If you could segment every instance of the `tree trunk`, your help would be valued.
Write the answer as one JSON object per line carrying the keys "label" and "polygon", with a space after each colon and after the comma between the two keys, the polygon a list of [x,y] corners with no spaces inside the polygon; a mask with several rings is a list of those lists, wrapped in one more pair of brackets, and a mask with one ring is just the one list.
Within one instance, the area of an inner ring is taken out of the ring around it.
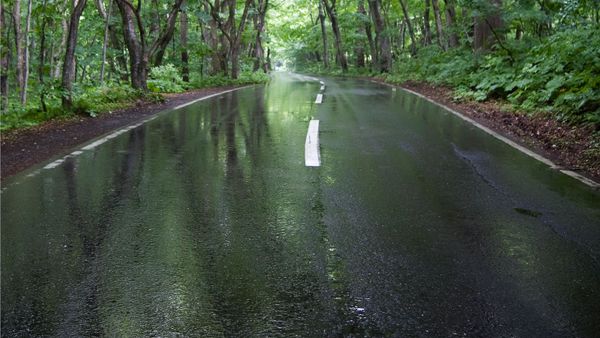
{"label": "tree trunk", "polygon": [[[53,56],[55,66],[52,77],[53,79],[57,79],[61,77],[61,69],[62,64],[60,61],[62,53],[66,46],[67,41],[68,27],[69,24],[65,15],[63,18],[61,22],[62,32],[61,44],[60,45],[55,52],[57,52]],[[67,12],[68,8],[69,0],[64,0],[62,8],[63,12]]]}
{"label": "tree trunk", "polygon": [[77,42],[79,21],[85,7],[87,0],[74,0],[76,3],[71,14],[70,19],[65,56],[63,65],[62,80],[62,88],[64,92],[62,96],[62,103],[63,109],[68,110],[72,109],[72,85],[75,78],[75,50]]}
{"label": "tree trunk", "polygon": [[445,9],[446,17],[446,22],[449,34],[448,35],[448,44],[449,48],[455,48],[459,46],[459,41],[458,36],[456,32],[456,15],[455,4],[454,0],[445,0],[446,6],[446,11]]}
{"label": "tree trunk", "polygon": [[21,28],[21,15],[20,0],[19,1],[15,1],[13,11],[13,19],[15,39],[15,47],[17,60],[16,69],[16,76],[20,97],[22,97],[21,91],[23,91],[24,83],[23,79],[24,69],[24,57],[22,45],[22,37],[23,39]]}
{"label": "tree trunk", "polygon": [[[221,67],[220,55],[219,46],[219,40],[217,36],[218,26],[216,19],[212,15],[212,11],[208,3],[204,2],[205,12],[211,13],[211,19],[208,24],[208,27],[203,29],[203,35],[204,39],[209,46],[212,52],[211,59],[211,67],[209,73],[210,75],[214,75],[222,73],[224,71]],[[217,4],[214,5],[217,6]]]}
{"label": "tree trunk", "polygon": [[148,58],[152,60],[152,65],[156,67],[162,65],[162,60],[164,56],[165,51],[170,41],[172,41],[176,25],[179,12],[183,2],[183,0],[176,0],[171,11],[168,16],[167,23],[165,27],[163,27],[159,35],[154,42],[148,51],[149,55]]}
{"label": "tree trunk", "polygon": [[328,47],[327,34],[325,22],[325,17],[321,0],[318,0],[319,19],[321,28],[323,47],[323,63],[325,68],[329,68],[329,58]]}
{"label": "tree trunk", "polygon": [[381,8],[381,0],[369,0],[369,5],[371,14],[375,27],[376,37],[375,41],[379,47],[378,50],[379,57],[378,58],[379,62],[378,67],[380,72],[389,72],[391,69],[391,49],[389,37],[385,32],[385,23],[381,14],[380,8]]}
{"label": "tree trunk", "polygon": [[231,23],[230,28],[230,41],[231,63],[231,75],[232,79],[237,79],[239,76],[239,56],[241,44],[241,39],[246,26],[247,18],[248,14],[252,1],[253,0],[246,0],[244,6],[243,12],[239,23],[236,28],[235,21],[235,9],[237,4],[236,0],[231,0],[229,7],[229,19]]}
{"label": "tree trunk", "polygon": [[10,47],[8,43],[9,39],[9,25],[6,20],[5,15],[5,11],[4,4],[0,4],[0,75],[0,112],[5,112],[8,108],[8,80],[9,58]]}
{"label": "tree trunk", "polygon": [[424,37],[423,44],[426,45],[430,45],[432,42],[431,35],[430,18],[430,14],[431,0],[425,0],[425,8],[423,16],[423,30],[424,34],[423,39]]}
{"label": "tree trunk", "polygon": [[21,73],[22,81],[20,84],[20,101],[22,105],[25,105],[27,101],[28,79],[29,77],[29,52],[30,38],[29,36],[31,24],[32,0],[28,0],[28,4],[25,27],[24,38],[25,39],[23,48],[22,57]]}
{"label": "tree trunk", "polygon": [[106,59],[107,48],[109,35],[109,30],[110,22],[112,11],[112,5],[113,1],[109,0],[109,5],[106,14],[104,32],[102,51],[102,58],[101,65],[100,76],[99,80],[101,84],[104,83],[104,79]]}
{"label": "tree trunk", "polygon": [[447,49],[445,45],[443,37],[443,33],[442,22],[440,12],[438,0],[431,0],[433,9],[434,11],[434,15],[436,26],[437,36],[437,40],[439,45],[444,51],[447,50]]}
{"label": "tree trunk", "polygon": [[[43,14],[41,19],[42,21],[40,29],[40,46],[39,50],[38,71],[38,78],[40,83],[44,83],[44,71],[46,55],[46,30],[47,20],[46,16],[47,15]],[[47,0],[43,0],[42,10],[45,14],[47,6]]]}
{"label": "tree trunk", "polygon": [[253,70],[256,71],[262,69],[265,73],[268,72],[264,58],[264,49],[262,45],[262,37],[264,32],[266,13],[268,9],[268,0],[258,0],[258,7],[257,5],[258,14],[256,17],[255,28],[256,26],[256,34],[254,46],[254,58],[255,58]]}
{"label": "tree trunk", "polygon": [[[357,68],[364,68],[365,66],[365,57],[364,44],[360,43],[356,46],[355,50],[356,64]],[[359,0],[358,3],[357,10],[357,14],[361,19],[362,20],[362,17],[366,16],[366,11],[364,5],[364,0]],[[356,28],[356,33],[358,37],[360,35],[362,31],[362,26],[361,28],[359,24],[359,27]]]}
{"label": "tree trunk", "polygon": [[173,36],[176,22],[183,0],[176,0],[168,16],[167,23],[162,29],[157,39],[148,47],[146,34],[141,13],[141,2],[138,2],[138,6],[134,9],[134,5],[127,0],[116,0],[122,17],[123,29],[124,38],[129,52],[130,64],[131,83],[132,87],[140,90],[147,91],[147,81],[149,60],[152,59],[155,65],[160,65],[165,50]]}
{"label": "tree trunk", "polygon": [[491,5],[483,15],[477,16],[475,18],[474,28],[473,47],[475,51],[488,50],[494,43],[495,40],[501,43],[501,37],[498,32],[502,28],[503,24],[500,14],[502,4],[501,0],[491,0]]}
{"label": "tree trunk", "polygon": [[330,18],[332,28],[334,35],[334,42],[336,49],[338,62],[339,62],[343,72],[348,72],[348,66],[347,61],[343,47],[342,39],[337,17],[336,4],[336,0],[322,0],[329,18]]}
{"label": "tree trunk", "polygon": [[182,75],[183,81],[188,82],[190,81],[189,74],[189,60],[187,40],[188,40],[188,17],[186,11],[182,11],[180,15],[180,35],[181,53],[182,71]]}
{"label": "tree trunk", "polygon": [[[95,0],[95,4],[98,11],[102,17],[105,22],[108,22],[108,35],[111,48],[119,52],[114,56],[119,66],[119,78],[125,81],[129,79],[128,72],[127,61],[125,56],[123,52],[123,46],[121,41],[118,36],[117,32],[117,28],[115,24],[110,21],[108,17],[108,12],[104,9],[103,0]],[[115,0],[108,0],[112,3],[108,5],[110,8]],[[116,70],[113,66],[111,71],[116,72]],[[112,18],[112,12],[111,15]]]}
{"label": "tree trunk", "polygon": [[407,28],[408,28],[409,34],[411,41],[411,53],[414,57],[415,56],[417,51],[417,47],[416,40],[409,14],[408,13],[407,7],[405,3],[405,0],[399,0],[404,15]]}
{"label": "tree trunk", "polygon": [[[124,38],[129,52],[131,84],[133,88],[145,91],[147,91],[147,71],[148,61],[147,54],[145,51],[145,33],[142,26],[137,26],[140,31],[140,37],[139,41],[136,32],[136,13],[134,12],[133,5],[127,2],[127,0],[116,0],[122,17]],[[140,24],[138,19],[138,25]]]}

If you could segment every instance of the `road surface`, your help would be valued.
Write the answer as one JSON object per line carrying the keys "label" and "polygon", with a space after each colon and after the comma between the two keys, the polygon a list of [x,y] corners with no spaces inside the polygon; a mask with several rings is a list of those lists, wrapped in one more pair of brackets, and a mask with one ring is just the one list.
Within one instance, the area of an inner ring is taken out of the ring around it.
{"label": "road surface", "polygon": [[[416,96],[366,81],[321,78],[326,83],[321,103],[315,103],[322,84],[300,75],[276,74],[270,84],[234,91],[158,115],[154,120],[74,150],[70,155],[32,169],[5,182],[2,193],[1,264],[2,336],[268,336],[428,336],[545,337],[594,336],[600,332],[600,193],[538,162],[438,107]],[[320,167],[305,167],[305,139],[310,119],[319,119]]]}

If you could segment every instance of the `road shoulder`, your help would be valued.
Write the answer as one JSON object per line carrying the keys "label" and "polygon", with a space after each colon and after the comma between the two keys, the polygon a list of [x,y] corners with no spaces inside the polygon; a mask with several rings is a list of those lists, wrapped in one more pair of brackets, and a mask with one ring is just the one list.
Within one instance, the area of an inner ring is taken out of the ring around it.
{"label": "road shoulder", "polygon": [[102,135],[117,129],[143,120],[162,111],[174,108],[191,101],[232,89],[238,86],[227,86],[229,87],[209,88],[190,91],[183,93],[166,95],[166,102],[159,103],[139,102],[133,107],[102,114],[95,118],[80,116],[63,120],[52,120],[30,128],[14,130],[2,133],[0,143],[0,161],[1,167],[0,176],[2,180],[18,173],[34,165],[45,161],[55,156],[66,152],[75,147]]}
{"label": "road shoulder", "polygon": [[[592,126],[578,126],[566,124],[550,118],[541,116],[532,116],[508,111],[504,109],[501,103],[492,101],[486,102],[458,102],[453,99],[453,92],[450,88],[434,86],[425,83],[407,82],[398,86],[418,94],[442,106],[452,110],[472,120],[510,140],[553,162],[559,170],[575,173],[600,184],[600,134],[594,135],[594,130]],[[383,82],[376,79],[371,79],[376,82]]]}

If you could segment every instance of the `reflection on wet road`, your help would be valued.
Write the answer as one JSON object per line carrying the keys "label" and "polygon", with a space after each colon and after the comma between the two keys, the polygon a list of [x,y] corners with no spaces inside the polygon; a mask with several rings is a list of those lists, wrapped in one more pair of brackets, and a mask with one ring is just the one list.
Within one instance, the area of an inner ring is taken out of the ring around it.
{"label": "reflection on wet road", "polygon": [[[235,91],[170,112],[51,168],[25,173],[8,181],[2,193],[1,281],[2,336],[327,336],[595,336],[600,328],[600,195],[586,186],[535,161],[424,100],[368,82],[328,79],[323,104],[314,104],[320,83],[278,73],[270,84]],[[322,167],[304,167],[304,142],[310,117],[320,119]]]}

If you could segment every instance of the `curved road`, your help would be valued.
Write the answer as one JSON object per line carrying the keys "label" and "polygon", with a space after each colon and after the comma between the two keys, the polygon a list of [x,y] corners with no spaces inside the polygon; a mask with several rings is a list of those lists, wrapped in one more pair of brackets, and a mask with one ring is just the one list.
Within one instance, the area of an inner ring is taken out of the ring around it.
{"label": "curved road", "polygon": [[[77,150],[65,159],[32,169],[7,181],[2,190],[1,267],[2,336],[286,336],[379,336],[592,337],[600,332],[600,193],[532,159],[423,99],[365,81],[327,79],[323,104],[314,103],[321,84],[299,75],[276,74],[270,84],[234,91],[163,114],[149,122]],[[310,118],[320,119],[321,167],[304,167],[304,143]]]}

